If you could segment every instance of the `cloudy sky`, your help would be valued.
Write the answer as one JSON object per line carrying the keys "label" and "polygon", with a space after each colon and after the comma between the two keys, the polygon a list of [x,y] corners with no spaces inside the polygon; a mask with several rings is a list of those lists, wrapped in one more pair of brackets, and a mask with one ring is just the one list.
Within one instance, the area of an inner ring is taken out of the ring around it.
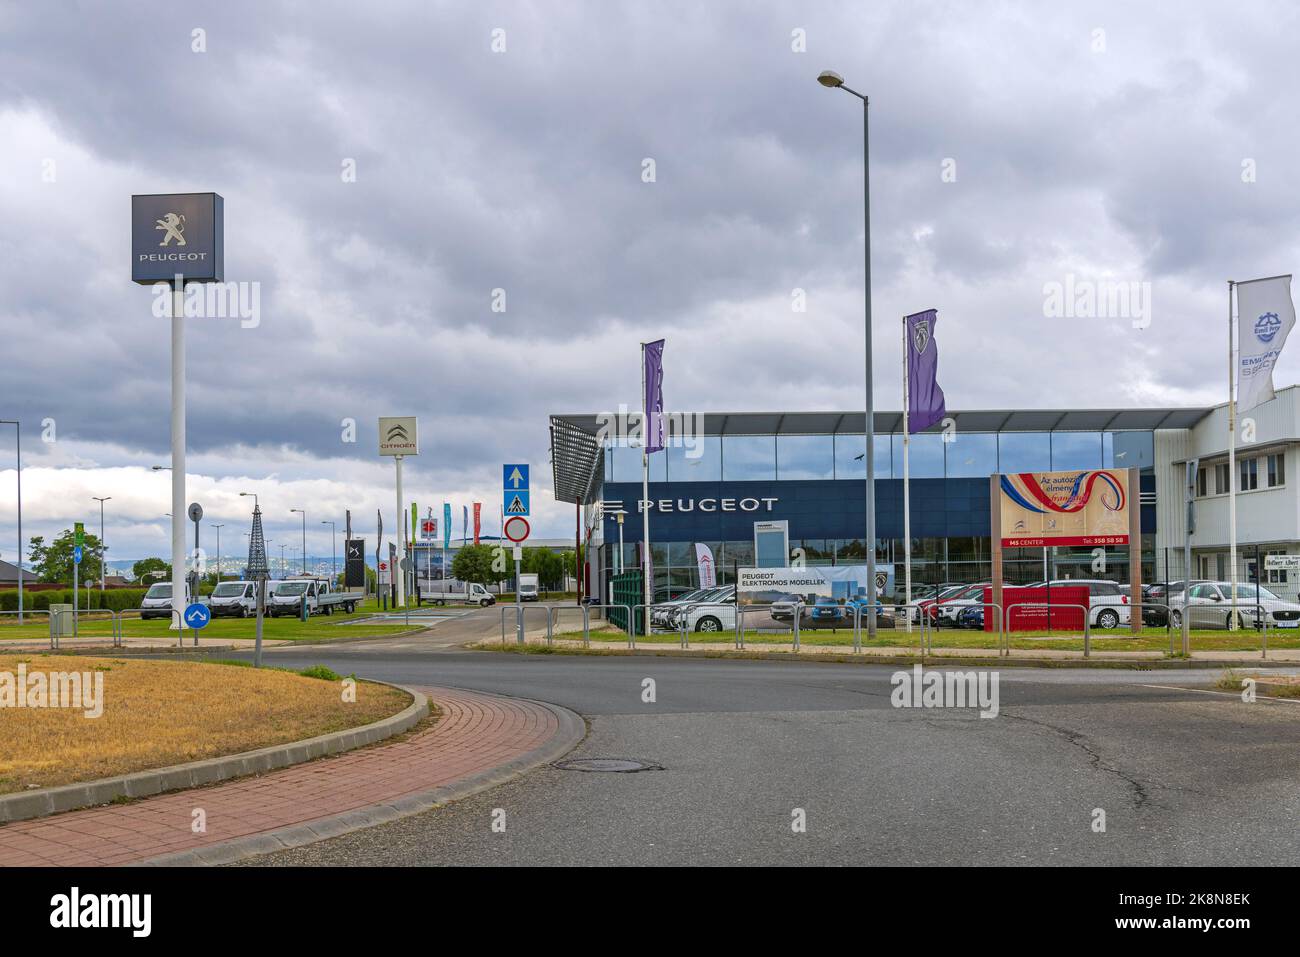
{"label": "cloudy sky", "polygon": [[[571,535],[573,516],[549,496],[547,415],[639,405],[638,341],[666,337],[666,405],[687,411],[861,409],[861,112],[855,99],[814,82],[828,68],[871,97],[872,230],[878,409],[900,407],[900,314],[938,306],[941,376],[950,409],[1202,405],[1225,399],[1226,280],[1289,272],[1297,265],[1297,11],[1290,3],[1135,5],[998,3],[230,2],[6,3],[0,3],[0,416],[24,422],[24,533],[51,536],[78,519],[98,524],[95,495],[109,495],[107,538],[115,559],[167,553],[168,478],[169,434],[169,320],[152,315],[152,290],[129,282],[131,194],[214,190],[225,197],[226,279],[260,284],[260,323],[198,318],[188,327],[189,491],[238,548],[249,517],[241,491],[259,492],[272,542],[299,540],[297,507],[308,507],[309,551],[329,554],[328,520],[352,508],[358,529],[372,538],[376,507],[393,520],[392,465],[374,454],[377,415],[418,414],[423,453],[406,468],[407,497],[423,504],[482,502],[495,517],[501,461],[535,463],[537,534]],[[1150,284],[1150,318],[1048,316],[1044,287],[1064,282]],[[0,447],[0,558],[17,553],[11,428]],[[1300,352],[1281,360],[1278,385],[1296,382]]]}

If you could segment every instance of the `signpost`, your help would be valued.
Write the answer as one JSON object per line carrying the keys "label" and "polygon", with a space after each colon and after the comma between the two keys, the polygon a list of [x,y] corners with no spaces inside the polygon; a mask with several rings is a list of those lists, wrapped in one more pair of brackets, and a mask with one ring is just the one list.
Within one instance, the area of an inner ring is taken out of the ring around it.
{"label": "signpost", "polygon": [[366,585],[365,570],[365,539],[346,538],[345,543],[345,559],[344,584],[346,588],[360,587],[364,589]]}
{"label": "signpost", "polygon": [[74,600],[73,637],[77,637],[78,600],[79,578],[79,567],[83,557],[83,546],[82,542],[84,535],[81,523],[76,523],[76,543],[73,550],[74,578],[73,585],[73,594]]}
{"label": "signpost", "polygon": [[[182,520],[186,496],[186,430],[184,296],[185,283],[217,283],[224,281],[224,200],[219,194],[206,193],[133,195],[131,205],[132,282],[145,285],[171,283],[171,397],[172,563],[173,609],[179,612],[184,606],[184,575],[185,545]],[[174,617],[170,627],[179,628],[181,623]]]}
{"label": "signpost", "polygon": [[196,631],[206,626],[211,619],[211,613],[208,607],[198,602],[189,605],[184,612],[184,619],[186,626]]}
{"label": "signpost", "polygon": [[[378,418],[378,455],[394,457],[396,478],[396,503],[397,515],[403,515],[402,462],[405,455],[419,455],[417,418],[413,416],[387,416]],[[404,575],[396,577],[397,591],[395,608],[406,604]],[[406,554],[406,542],[399,521],[397,531],[400,558]]]}
{"label": "signpost", "polygon": [[529,465],[525,463],[508,463],[503,465],[503,513],[506,517],[502,531],[516,546],[513,551],[515,570],[515,596],[518,643],[524,644],[524,633],[520,589],[522,550],[518,545],[528,537],[530,529],[526,516],[530,515],[530,504]]}

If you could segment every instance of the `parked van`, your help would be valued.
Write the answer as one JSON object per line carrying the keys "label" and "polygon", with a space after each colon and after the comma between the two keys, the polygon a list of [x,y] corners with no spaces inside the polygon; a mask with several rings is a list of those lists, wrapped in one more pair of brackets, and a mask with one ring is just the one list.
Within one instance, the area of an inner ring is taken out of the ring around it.
{"label": "parked van", "polygon": [[257,591],[257,583],[252,581],[226,581],[217,584],[210,596],[209,605],[213,617],[233,616],[243,618],[256,613]]}
{"label": "parked van", "polygon": [[[172,584],[168,582],[157,582],[150,587],[141,601],[140,619],[147,619],[163,618],[169,620],[172,616]],[[186,589],[186,605],[191,602],[189,586],[187,582]],[[207,600],[200,595],[199,603],[208,604]]]}

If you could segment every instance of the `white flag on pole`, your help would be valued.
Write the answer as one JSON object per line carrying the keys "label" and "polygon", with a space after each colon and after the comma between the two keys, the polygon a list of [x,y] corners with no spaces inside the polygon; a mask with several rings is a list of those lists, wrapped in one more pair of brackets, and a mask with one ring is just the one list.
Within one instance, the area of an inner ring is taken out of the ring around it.
{"label": "white flag on pole", "polygon": [[1239,414],[1274,398],[1272,373],[1287,338],[1295,324],[1296,318],[1290,291],[1290,274],[1271,278],[1237,283],[1238,327],[1237,408]]}
{"label": "white flag on pole", "polygon": [[711,588],[716,587],[716,569],[713,555],[709,546],[703,543],[696,543],[696,551],[699,576],[699,584],[701,588]]}

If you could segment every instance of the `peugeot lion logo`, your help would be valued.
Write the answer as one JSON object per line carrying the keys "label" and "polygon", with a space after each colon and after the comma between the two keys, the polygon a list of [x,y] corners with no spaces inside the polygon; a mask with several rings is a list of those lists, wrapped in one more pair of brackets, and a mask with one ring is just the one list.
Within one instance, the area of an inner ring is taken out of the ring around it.
{"label": "peugeot lion logo", "polygon": [[919,355],[924,353],[930,340],[930,325],[928,320],[916,322],[914,329],[914,342],[917,354]]}
{"label": "peugeot lion logo", "polygon": [[183,246],[188,245],[183,235],[186,217],[170,211],[162,219],[156,220],[156,229],[164,231],[164,236],[159,245],[161,247],[168,246],[172,240],[176,240],[176,246]]}
{"label": "peugeot lion logo", "polygon": [[387,441],[390,443],[399,438],[404,441],[408,441],[409,437],[404,427],[400,423],[390,427],[387,434]]}

